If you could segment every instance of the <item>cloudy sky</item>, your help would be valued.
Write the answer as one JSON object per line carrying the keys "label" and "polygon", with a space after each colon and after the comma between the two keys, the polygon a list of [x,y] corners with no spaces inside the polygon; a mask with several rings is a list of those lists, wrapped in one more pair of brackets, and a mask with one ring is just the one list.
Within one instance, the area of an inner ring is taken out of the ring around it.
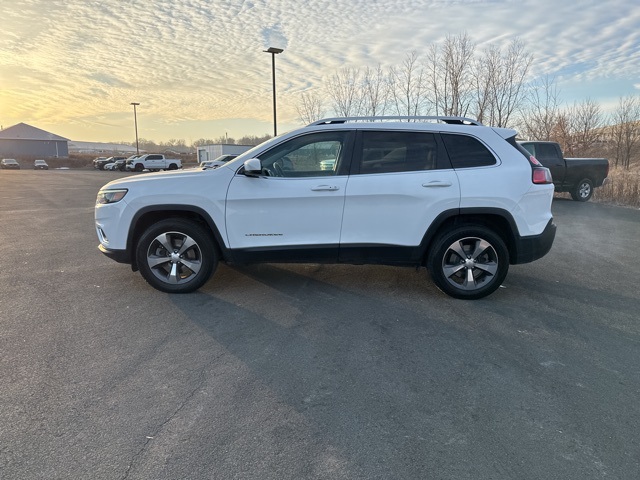
{"label": "cloudy sky", "polygon": [[555,76],[564,103],[591,98],[606,108],[616,104],[620,95],[640,94],[640,8],[634,0],[202,0],[0,0],[2,40],[0,44],[0,124],[5,128],[21,121],[77,141],[135,141],[132,102],[138,102],[139,137],[159,141],[182,138],[188,143],[204,137],[272,134],[271,55],[262,52],[271,45],[286,50],[276,57],[279,133],[300,125],[295,111],[302,92],[321,88],[328,77],[344,66],[358,67],[399,65],[407,53],[426,51],[429,45],[465,31],[481,50],[492,43],[501,46],[518,37],[534,57],[531,73],[533,77]]}

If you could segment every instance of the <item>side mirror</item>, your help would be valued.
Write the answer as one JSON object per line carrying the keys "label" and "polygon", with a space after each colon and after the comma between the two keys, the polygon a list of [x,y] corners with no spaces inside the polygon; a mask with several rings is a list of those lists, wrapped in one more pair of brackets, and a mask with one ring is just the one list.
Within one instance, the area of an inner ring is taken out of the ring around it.
{"label": "side mirror", "polygon": [[244,174],[251,177],[258,176],[262,175],[262,168],[260,159],[256,158],[250,158],[244,162]]}

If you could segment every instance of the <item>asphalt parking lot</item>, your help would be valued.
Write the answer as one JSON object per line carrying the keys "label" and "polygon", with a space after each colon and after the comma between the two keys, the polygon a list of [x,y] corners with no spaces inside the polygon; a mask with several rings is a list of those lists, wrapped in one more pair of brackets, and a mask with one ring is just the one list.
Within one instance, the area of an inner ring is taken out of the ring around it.
{"label": "asphalt parking lot", "polygon": [[640,247],[640,214],[638,210],[558,199],[552,205],[559,231],[553,249],[545,258],[527,265],[512,266],[503,287],[486,299],[471,302],[451,299],[435,289],[424,270],[375,266],[265,265],[246,267],[221,266],[206,286],[195,294],[172,296],[151,289],[138,274],[98,253],[92,210],[98,188],[110,179],[125,175],[116,171],[0,171],[0,378],[0,479],[90,478],[95,479],[571,479],[603,478],[630,479],[640,478],[640,283],[637,272]]}

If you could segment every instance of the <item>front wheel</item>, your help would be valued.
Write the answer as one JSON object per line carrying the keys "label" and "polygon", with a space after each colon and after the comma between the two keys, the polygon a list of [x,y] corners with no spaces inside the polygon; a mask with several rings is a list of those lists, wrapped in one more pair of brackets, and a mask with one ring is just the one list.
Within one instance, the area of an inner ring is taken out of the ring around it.
{"label": "front wheel", "polygon": [[195,291],[206,283],[218,264],[218,256],[212,238],[205,229],[196,223],[183,219],[175,218],[161,221],[150,226],[141,237],[136,247],[136,258],[139,269],[142,275],[149,284],[158,290],[169,293],[187,293]]}
{"label": "front wheel", "polygon": [[464,299],[477,299],[482,298],[494,292],[502,283],[507,274],[509,266],[509,257],[507,248],[503,240],[491,230],[483,226],[469,225],[458,227],[451,231],[442,233],[434,242],[427,260],[427,267],[432,278],[437,287],[445,293],[455,298]]}
{"label": "front wheel", "polygon": [[586,202],[590,199],[593,194],[593,182],[589,179],[585,178],[580,181],[576,186],[571,193],[571,195],[574,201]]}

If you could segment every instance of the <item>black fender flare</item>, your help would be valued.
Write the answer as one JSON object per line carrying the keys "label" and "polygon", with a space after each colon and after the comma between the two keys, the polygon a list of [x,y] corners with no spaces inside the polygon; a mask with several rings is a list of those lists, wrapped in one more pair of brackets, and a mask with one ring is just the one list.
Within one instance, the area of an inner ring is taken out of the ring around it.
{"label": "black fender flare", "polygon": [[431,243],[438,234],[441,228],[446,224],[456,225],[466,223],[474,223],[486,226],[495,230],[503,239],[509,251],[510,261],[514,262],[518,255],[517,248],[519,236],[517,225],[511,213],[503,209],[487,207],[483,208],[469,207],[471,208],[463,208],[446,210],[438,215],[427,229],[420,244],[420,258],[424,259],[428,253]]}
{"label": "black fender flare", "polygon": [[[212,234],[214,241],[220,250],[220,253],[223,260],[227,261],[230,257],[229,253],[219,229],[213,219],[207,211],[200,207],[192,205],[176,204],[157,204],[144,207],[137,211],[134,215],[129,226],[126,251],[133,252],[135,247],[135,241],[148,226],[144,219],[150,216],[154,219],[172,217],[170,216],[183,217],[199,218],[203,220],[206,226]],[[132,269],[137,271],[137,266],[135,263],[135,255],[132,255]]]}

